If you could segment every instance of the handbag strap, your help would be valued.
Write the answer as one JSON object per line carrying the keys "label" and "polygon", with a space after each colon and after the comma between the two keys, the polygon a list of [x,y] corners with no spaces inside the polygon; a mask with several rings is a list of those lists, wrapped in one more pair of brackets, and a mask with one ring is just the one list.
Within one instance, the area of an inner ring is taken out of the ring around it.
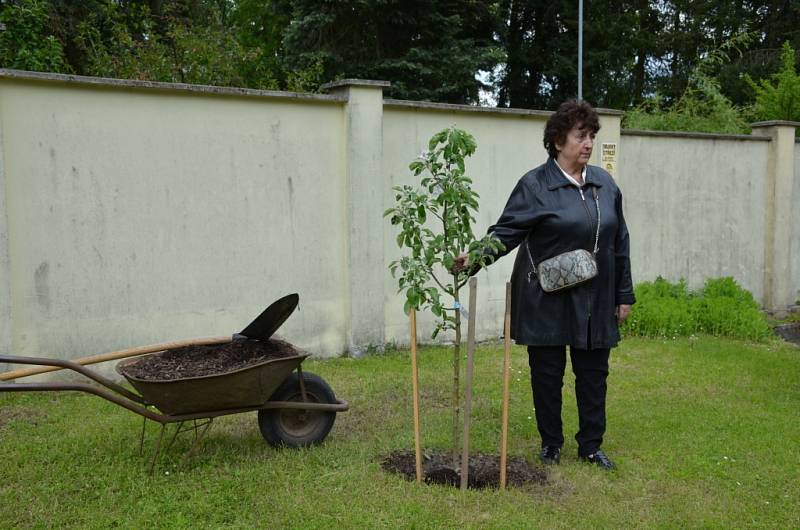
{"label": "handbag strap", "polygon": [[[600,209],[597,188],[592,185],[592,194],[596,204],[597,214],[597,225],[594,245],[593,254],[597,254],[599,250],[600,217]],[[527,277],[529,283],[530,281],[531,275],[537,276],[536,267],[529,248],[528,240],[532,231],[529,231],[525,238],[525,246],[531,265],[531,271],[529,271]]]}
{"label": "handbag strap", "polygon": [[593,186],[592,189],[592,193],[596,204],[597,214],[597,224],[595,242],[594,247],[593,254],[597,254],[599,250],[599,244],[600,222],[600,210],[598,196],[597,192],[597,188]]}

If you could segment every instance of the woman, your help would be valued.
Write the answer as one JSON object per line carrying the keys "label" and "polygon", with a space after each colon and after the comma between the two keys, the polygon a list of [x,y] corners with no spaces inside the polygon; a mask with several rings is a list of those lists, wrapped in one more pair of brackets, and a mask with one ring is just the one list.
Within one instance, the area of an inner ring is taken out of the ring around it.
{"label": "woman", "polygon": [[[512,276],[512,339],[528,347],[534,408],[542,445],[540,459],[546,464],[558,464],[564,440],[561,420],[562,390],[568,344],[576,385],[579,425],[577,436],[579,458],[609,470],[616,467],[601,449],[606,423],[605,413],[606,383],[610,350],[620,339],[618,327],[626,319],[635,300],[631,281],[628,233],[622,213],[622,196],[612,177],[601,168],[588,165],[599,124],[597,113],[586,102],[566,101],[548,120],[544,134],[544,145],[550,155],[546,163],[530,171],[519,180],[496,224],[488,229],[506,246],[498,258],[519,246]],[[559,254],[582,248],[594,253],[599,273],[593,279],[568,289],[547,293],[542,288],[533,265]],[[457,261],[456,268],[467,266],[466,257],[462,254]]]}

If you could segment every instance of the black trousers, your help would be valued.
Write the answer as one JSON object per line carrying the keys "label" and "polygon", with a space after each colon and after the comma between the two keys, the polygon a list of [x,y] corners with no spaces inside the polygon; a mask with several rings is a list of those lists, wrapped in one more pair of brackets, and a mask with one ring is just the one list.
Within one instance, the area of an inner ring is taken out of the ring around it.
{"label": "black trousers", "polygon": [[[575,436],[580,457],[592,454],[601,447],[606,426],[605,403],[610,349],[598,349],[584,350],[570,347],[570,356],[575,377],[576,395],[579,419],[579,430]],[[561,415],[563,378],[566,365],[566,346],[528,346],[530,374],[537,427],[541,437],[542,445],[561,447],[564,442]]]}

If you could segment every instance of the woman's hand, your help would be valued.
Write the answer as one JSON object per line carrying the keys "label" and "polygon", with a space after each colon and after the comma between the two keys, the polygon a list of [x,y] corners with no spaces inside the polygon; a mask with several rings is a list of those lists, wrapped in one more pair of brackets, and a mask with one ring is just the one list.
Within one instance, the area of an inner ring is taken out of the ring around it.
{"label": "woman's hand", "polygon": [[622,325],[625,321],[629,315],[631,310],[631,306],[627,304],[621,304],[616,306],[615,314],[617,321],[618,325]]}
{"label": "woman's hand", "polygon": [[468,253],[464,252],[455,258],[453,265],[450,272],[455,274],[468,267],[469,264]]}

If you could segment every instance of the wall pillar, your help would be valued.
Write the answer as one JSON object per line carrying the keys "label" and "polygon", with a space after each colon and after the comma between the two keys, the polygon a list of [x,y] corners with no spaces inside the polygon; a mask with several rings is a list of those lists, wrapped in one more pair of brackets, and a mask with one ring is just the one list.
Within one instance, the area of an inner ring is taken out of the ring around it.
{"label": "wall pillar", "polygon": [[785,121],[768,121],[751,124],[752,134],[771,137],[766,175],[765,233],[764,304],[766,309],[780,314],[785,312],[794,301],[794,293],[792,289],[792,265],[791,261],[792,249],[792,202],[795,171],[795,129],[800,123]]}
{"label": "wall pillar", "polygon": [[[11,288],[8,219],[7,196],[6,192],[7,188],[3,138],[2,117],[0,115],[0,353],[8,355],[12,353],[12,321]],[[0,363],[0,372],[4,371],[9,367],[4,363]]]}
{"label": "wall pillar", "polygon": [[619,161],[621,121],[623,113],[621,111],[606,109],[596,109],[598,113],[601,128],[596,137],[593,151],[589,163],[601,167],[610,173],[615,179],[619,179]]}
{"label": "wall pillar", "polygon": [[390,86],[390,82],[348,79],[325,84],[321,87],[331,93],[348,97],[345,112],[345,161],[348,231],[348,248],[346,252],[349,288],[349,327],[347,336],[348,346],[351,352],[363,351],[370,346],[379,346],[384,343],[385,327],[384,317],[383,202],[384,177],[382,173],[383,89]]}

